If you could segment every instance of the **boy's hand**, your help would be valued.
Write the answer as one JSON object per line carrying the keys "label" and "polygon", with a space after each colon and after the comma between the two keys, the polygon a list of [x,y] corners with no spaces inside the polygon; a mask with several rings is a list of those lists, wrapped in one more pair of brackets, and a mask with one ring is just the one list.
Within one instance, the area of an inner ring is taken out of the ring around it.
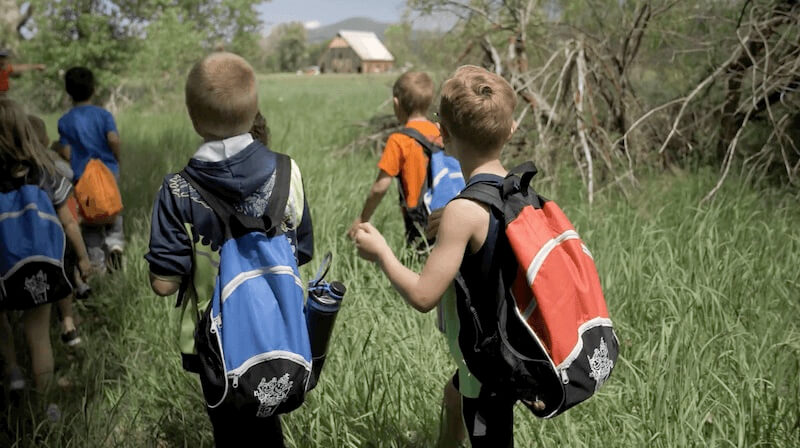
{"label": "boy's hand", "polygon": [[429,240],[434,239],[437,235],[442,215],[444,211],[444,207],[443,207],[431,213],[428,218],[428,222],[427,226],[425,230],[425,237]]}
{"label": "boy's hand", "polygon": [[81,257],[78,261],[78,268],[80,272],[82,280],[87,281],[92,274],[92,267],[88,257]]}
{"label": "boy's hand", "polygon": [[388,246],[384,238],[381,234],[374,226],[369,223],[361,223],[357,228],[354,239],[360,257],[373,262],[378,262],[384,253],[391,250]]}
{"label": "boy's hand", "polygon": [[355,240],[356,235],[359,228],[359,227],[362,223],[361,217],[359,215],[359,217],[355,219],[348,231],[347,233],[348,237],[352,240]]}

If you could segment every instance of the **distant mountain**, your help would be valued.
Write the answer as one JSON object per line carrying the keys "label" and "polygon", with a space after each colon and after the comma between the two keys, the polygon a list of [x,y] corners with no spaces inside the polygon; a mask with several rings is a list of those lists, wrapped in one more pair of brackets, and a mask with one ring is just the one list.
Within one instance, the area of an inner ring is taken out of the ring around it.
{"label": "distant mountain", "polygon": [[319,43],[333,38],[341,30],[364,31],[370,31],[375,33],[383,41],[385,31],[391,24],[379,22],[368,18],[360,17],[354,17],[333,24],[320,27],[315,29],[307,30],[308,43]]}

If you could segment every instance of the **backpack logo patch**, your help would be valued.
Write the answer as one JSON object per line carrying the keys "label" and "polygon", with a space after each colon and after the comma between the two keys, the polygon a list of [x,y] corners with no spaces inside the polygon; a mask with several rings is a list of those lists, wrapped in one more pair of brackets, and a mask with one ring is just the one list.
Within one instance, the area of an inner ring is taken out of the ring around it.
{"label": "backpack logo patch", "polygon": [[47,302],[47,291],[51,288],[47,281],[47,277],[41,269],[38,273],[25,279],[25,288],[31,295],[35,304],[42,304]]}
{"label": "backpack logo patch", "polygon": [[268,382],[266,378],[262,378],[254,394],[260,403],[256,416],[260,418],[269,417],[274,409],[281,403],[286,400],[294,382],[289,380],[289,374],[287,373],[280,378],[274,377]]}
{"label": "backpack logo patch", "polygon": [[613,367],[614,363],[609,357],[608,347],[603,338],[601,338],[599,348],[594,349],[593,357],[587,357],[589,361],[591,372],[589,376],[596,381],[595,390],[598,390],[608,378]]}

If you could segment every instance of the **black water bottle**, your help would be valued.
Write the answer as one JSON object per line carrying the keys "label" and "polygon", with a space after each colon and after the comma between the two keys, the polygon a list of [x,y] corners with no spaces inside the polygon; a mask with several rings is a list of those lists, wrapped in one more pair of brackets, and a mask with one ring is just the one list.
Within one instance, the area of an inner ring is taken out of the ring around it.
{"label": "black water bottle", "polygon": [[312,356],[312,377],[309,384],[308,390],[314,389],[319,379],[326,357],[329,343],[337,314],[341,306],[342,300],[347,289],[341,282],[335,281],[327,283],[323,279],[330,265],[331,255],[327,254],[319,271],[316,278],[309,283],[309,292],[305,309]]}

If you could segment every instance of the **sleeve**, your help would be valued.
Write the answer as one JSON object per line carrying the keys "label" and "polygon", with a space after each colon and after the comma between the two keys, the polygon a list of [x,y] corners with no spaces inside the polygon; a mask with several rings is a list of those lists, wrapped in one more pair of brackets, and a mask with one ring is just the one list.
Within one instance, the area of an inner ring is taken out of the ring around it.
{"label": "sleeve", "polygon": [[[295,229],[295,242],[298,265],[303,265],[309,262],[313,257],[314,249],[313,230],[310,211],[300,170],[296,162],[292,159],[291,189],[290,194],[292,195],[290,202],[294,203],[294,212],[300,217]],[[302,203],[302,208],[297,206]]]}
{"label": "sleeve", "polygon": [[49,174],[47,176],[49,184],[48,192],[55,208],[57,209],[61,207],[67,200],[72,191],[72,185],[70,181],[60,174],[56,172],[57,173]]}
{"label": "sleeve", "polygon": [[384,171],[391,176],[395,177],[399,175],[401,170],[403,159],[402,147],[400,143],[398,134],[394,134],[389,137],[381,158],[378,163],[378,168]]}
{"label": "sleeve", "polygon": [[313,229],[310,210],[306,199],[304,197],[304,204],[302,217],[299,225],[297,229],[297,245],[298,265],[304,265],[312,260],[314,252],[314,246]]}
{"label": "sleeve", "polygon": [[114,118],[112,114],[104,109],[104,124],[103,122],[104,130],[104,134],[107,134],[109,132],[113,132],[118,133]]}
{"label": "sleeve", "polygon": [[183,223],[166,181],[159,192],[154,204],[151,220],[151,228],[149,252],[144,256],[150,267],[150,272],[161,277],[183,277],[192,273],[192,242]]}
{"label": "sleeve", "polygon": [[69,141],[67,140],[66,133],[66,126],[64,122],[65,121],[63,115],[58,121],[58,125],[59,141],[60,145],[64,146],[68,146],[69,145]]}

